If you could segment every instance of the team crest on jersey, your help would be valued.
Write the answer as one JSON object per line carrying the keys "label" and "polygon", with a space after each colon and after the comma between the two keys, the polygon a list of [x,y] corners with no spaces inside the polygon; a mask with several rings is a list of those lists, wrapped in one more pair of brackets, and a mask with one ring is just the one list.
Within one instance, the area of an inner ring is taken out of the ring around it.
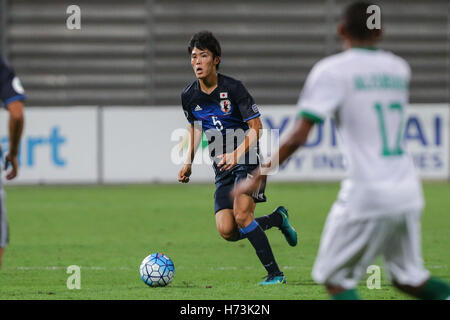
{"label": "team crest on jersey", "polygon": [[228,100],[221,100],[220,103],[222,112],[227,113],[229,113],[231,110],[231,102]]}

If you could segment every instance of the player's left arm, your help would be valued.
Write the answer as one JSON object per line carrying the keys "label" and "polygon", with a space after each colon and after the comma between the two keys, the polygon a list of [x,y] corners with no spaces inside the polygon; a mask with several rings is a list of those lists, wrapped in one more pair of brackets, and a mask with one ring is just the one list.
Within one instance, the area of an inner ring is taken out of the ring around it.
{"label": "player's left arm", "polygon": [[220,171],[229,170],[238,163],[239,159],[245,155],[249,150],[249,149],[255,145],[261,136],[262,132],[262,124],[259,116],[248,120],[249,129],[242,143],[231,153],[221,155],[221,160],[218,164]]}
{"label": "player's left arm", "polygon": [[5,157],[5,171],[10,164],[12,168],[5,177],[9,180],[15,178],[18,172],[18,159],[19,144],[22,134],[24,123],[24,108],[25,92],[18,77],[14,73],[13,69],[9,66],[0,58],[0,99],[3,103],[4,106],[9,113],[8,131],[9,135],[9,150]]}
{"label": "player's left arm", "polygon": [[9,150],[5,157],[5,170],[7,170],[8,166],[11,165],[11,170],[7,174],[6,178],[9,180],[13,179],[17,176],[18,170],[18,153],[19,143],[21,138],[24,125],[24,121],[23,102],[19,100],[9,103],[6,107],[9,112]]}
{"label": "player's left arm", "polygon": [[251,119],[247,122],[249,126],[249,129],[247,133],[243,142],[238,146],[234,152],[236,156],[237,161],[238,160],[248,152],[251,147],[255,146],[262,134],[262,123],[259,116],[256,118]]}

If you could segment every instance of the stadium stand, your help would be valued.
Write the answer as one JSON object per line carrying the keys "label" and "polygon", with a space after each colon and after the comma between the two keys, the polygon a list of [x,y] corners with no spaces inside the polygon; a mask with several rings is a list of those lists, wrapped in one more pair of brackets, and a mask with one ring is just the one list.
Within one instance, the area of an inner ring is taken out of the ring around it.
{"label": "stadium stand", "polygon": [[[67,7],[73,2],[56,0],[29,1],[19,0],[0,0],[2,13],[0,37],[1,51],[12,62],[28,93],[27,106],[101,105],[178,105],[181,88],[193,78],[186,50],[187,43],[191,34],[202,29],[209,29],[217,35],[223,46],[223,60],[220,71],[243,80],[259,104],[294,104],[307,74],[314,62],[326,55],[339,51],[338,40],[334,35],[335,25],[343,5],[349,1],[338,0],[316,1],[311,0],[299,1],[292,0],[272,1],[241,0],[217,1],[182,1],[142,0],[76,1],[81,9],[81,30],[66,29]],[[410,62],[414,75],[411,87],[411,103],[436,103],[448,101],[448,55],[449,11],[448,0],[434,0],[390,1],[375,1],[381,6],[386,33],[381,47],[402,55]]]}

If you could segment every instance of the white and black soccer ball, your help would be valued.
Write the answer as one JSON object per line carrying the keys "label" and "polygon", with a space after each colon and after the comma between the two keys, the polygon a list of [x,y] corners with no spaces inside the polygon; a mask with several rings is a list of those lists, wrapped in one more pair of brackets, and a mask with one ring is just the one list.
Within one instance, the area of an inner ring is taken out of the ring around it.
{"label": "white and black soccer ball", "polygon": [[144,258],[140,266],[140,275],[145,284],[152,287],[160,287],[168,285],[173,279],[175,274],[175,268],[173,263],[171,259],[167,256],[161,253],[154,253]]}

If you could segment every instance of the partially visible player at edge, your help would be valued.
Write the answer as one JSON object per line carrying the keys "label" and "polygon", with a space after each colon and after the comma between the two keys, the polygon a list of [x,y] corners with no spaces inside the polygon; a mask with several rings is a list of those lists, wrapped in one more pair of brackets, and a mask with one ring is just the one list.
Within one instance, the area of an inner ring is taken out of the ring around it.
{"label": "partially visible player at edge", "polygon": [[[408,86],[410,78],[410,67],[405,60],[391,53],[375,47],[382,34],[382,29],[369,30],[366,26],[368,3],[356,2],[346,8],[337,30],[343,42],[344,52],[330,56],[320,61],[312,68],[298,101],[299,116],[294,129],[271,159],[273,165],[282,163],[306,142],[309,133],[314,124],[323,122],[326,116],[335,114],[345,153],[349,162],[348,178],[343,181],[337,198],[330,211],[323,232],[318,253],[311,276],[317,283],[325,285],[330,296],[335,299],[360,299],[355,287],[377,255],[384,258],[386,268],[394,286],[404,292],[421,299],[450,299],[450,286],[445,282],[430,275],[423,265],[421,250],[420,219],[424,204],[421,184],[410,157],[404,150],[404,139],[405,109],[409,100]],[[255,172],[255,179],[238,184],[231,194],[250,194],[268,173],[264,167],[261,173]]]}
{"label": "partially visible player at edge", "polygon": [[[286,283],[286,278],[277,265],[267,237],[264,231],[272,227],[278,227],[283,233],[291,246],[295,246],[297,242],[297,233],[289,223],[287,210],[281,206],[277,208],[270,214],[255,219],[254,214],[256,203],[267,201],[264,194],[265,182],[260,186],[254,195],[240,195],[231,200],[230,192],[235,184],[240,180],[247,179],[250,173],[259,166],[258,153],[258,140],[260,136],[262,127],[259,110],[251,96],[241,82],[217,72],[221,57],[221,48],[219,43],[212,33],[204,30],[192,36],[188,48],[191,64],[197,79],[184,88],[181,95],[182,105],[186,117],[190,124],[190,144],[188,154],[184,165],[178,175],[178,182],[189,183],[194,157],[202,136],[202,130],[206,134],[215,172],[215,215],[217,230],[226,241],[236,241],[247,238],[255,249],[257,255],[267,272],[267,277],[259,285],[269,285],[281,283]],[[227,144],[226,136],[230,134],[230,130],[235,133],[239,130],[243,133],[241,141],[235,141],[231,138],[231,146]],[[213,146],[215,139],[215,133],[224,138],[219,148]],[[201,122],[201,128],[196,123]]]}
{"label": "partially visible player at edge", "polygon": [[[5,156],[5,171],[11,164],[11,170],[6,175],[7,180],[14,179],[18,173],[18,148],[24,125],[23,102],[25,100],[24,91],[19,79],[15,75],[13,70],[0,57],[0,99],[6,109],[9,113],[9,148],[8,152]],[[2,181],[0,178],[0,268],[2,264],[2,258],[6,247],[9,241],[9,229],[8,225],[5,201],[5,193]],[[1,173],[1,165],[0,170]]]}

